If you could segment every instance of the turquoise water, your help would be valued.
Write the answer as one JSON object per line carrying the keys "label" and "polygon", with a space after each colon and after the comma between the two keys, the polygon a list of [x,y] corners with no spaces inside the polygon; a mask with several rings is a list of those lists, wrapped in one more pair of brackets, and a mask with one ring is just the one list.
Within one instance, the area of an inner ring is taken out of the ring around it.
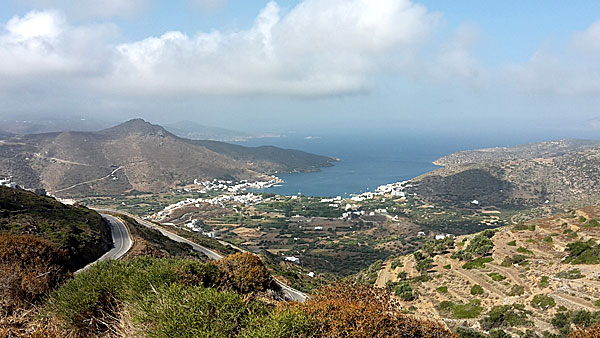
{"label": "turquoise water", "polygon": [[424,139],[393,136],[380,136],[368,138],[349,136],[324,136],[307,139],[299,136],[293,137],[261,139],[240,143],[247,146],[254,146],[268,144],[286,148],[298,149],[322,155],[332,156],[341,159],[332,167],[324,168],[319,172],[283,174],[277,175],[286,182],[282,185],[266,189],[261,191],[285,195],[292,195],[300,193],[309,196],[344,196],[373,190],[380,185],[410,179],[437,168],[432,162],[443,155],[460,150],[486,146],[485,142],[474,142],[470,140],[461,142],[454,139]]}

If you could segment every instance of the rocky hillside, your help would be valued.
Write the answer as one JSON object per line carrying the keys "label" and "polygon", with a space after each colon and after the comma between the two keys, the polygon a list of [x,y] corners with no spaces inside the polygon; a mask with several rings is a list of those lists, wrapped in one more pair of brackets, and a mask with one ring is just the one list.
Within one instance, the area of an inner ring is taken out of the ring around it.
{"label": "rocky hillside", "polygon": [[463,152],[449,155],[435,162],[447,166],[414,179],[414,192],[428,202],[448,205],[456,207],[472,207],[493,206],[520,209],[548,204],[557,204],[583,201],[588,204],[598,200],[600,196],[600,141],[579,141],[570,140],[564,141],[538,143],[511,148],[497,148]]}
{"label": "rocky hillside", "polygon": [[13,181],[27,187],[42,187],[59,196],[76,196],[98,194],[108,195],[134,191],[160,192],[174,187],[191,183],[195,179],[225,178],[235,180],[252,180],[265,179],[266,175],[279,172],[312,171],[324,166],[331,166],[332,158],[302,152],[271,147],[244,147],[218,142],[195,141],[177,137],[159,126],[137,119],[97,132],[68,132],[37,134],[8,138],[0,141],[0,176],[13,176]]}
{"label": "rocky hillside", "polygon": [[458,331],[468,332],[467,327],[483,333],[498,329],[517,337],[530,330],[540,335],[546,331],[561,337],[573,330],[592,325],[600,321],[600,207],[596,206],[581,209],[547,218],[470,235],[427,241],[422,250],[412,255],[394,257],[359,274],[356,279],[382,287],[386,287],[393,291],[405,309],[423,317],[443,319],[452,328],[464,327]]}
{"label": "rocky hillside", "polygon": [[600,141],[596,140],[586,140],[567,139],[563,140],[532,143],[520,145],[513,147],[501,147],[462,151],[445,156],[435,161],[434,164],[442,166],[447,166],[471,163],[482,163],[508,160],[544,158],[556,157],[583,150],[594,147],[600,146]]}

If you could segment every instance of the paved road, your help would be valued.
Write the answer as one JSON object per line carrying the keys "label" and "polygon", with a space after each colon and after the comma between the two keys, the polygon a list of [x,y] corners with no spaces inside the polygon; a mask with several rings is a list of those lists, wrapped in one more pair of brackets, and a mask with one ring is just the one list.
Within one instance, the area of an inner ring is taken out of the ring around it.
{"label": "paved road", "polygon": [[[216,252],[193,242],[176,234],[166,230],[150,222],[140,218],[132,214],[126,212],[109,209],[94,209],[99,212],[109,212],[117,214],[122,214],[135,219],[138,223],[150,228],[157,230],[167,237],[177,242],[187,243],[192,246],[193,249],[206,255],[210,260],[218,260],[224,257]],[[280,286],[286,298],[293,301],[303,302],[308,298],[307,295],[284,284],[278,280],[274,279],[276,283]],[[227,242],[219,241],[225,245],[229,245],[241,251],[246,251]]]}
{"label": "paved road", "polygon": [[111,215],[105,214],[100,215],[106,220],[110,227],[113,244],[113,248],[111,249],[98,259],[95,261],[87,265],[83,268],[74,273],[78,273],[88,268],[99,261],[104,261],[110,259],[118,259],[128,252],[132,246],[132,240],[128,230],[126,226],[122,221],[115,217]]}

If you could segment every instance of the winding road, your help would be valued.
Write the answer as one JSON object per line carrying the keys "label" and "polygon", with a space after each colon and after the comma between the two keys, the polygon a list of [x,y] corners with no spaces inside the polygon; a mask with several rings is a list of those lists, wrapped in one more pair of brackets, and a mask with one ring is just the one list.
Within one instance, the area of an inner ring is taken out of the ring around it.
{"label": "winding road", "polygon": [[125,224],[119,219],[111,215],[101,213],[101,215],[106,221],[110,227],[113,245],[113,248],[111,249],[95,261],[87,265],[83,268],[75,272],[76,274],[86,269],[100,261],[104,261],[110,259],[119,259],[131,249],[132,245],[132,241],[131,236]]}
{"label": "winding road", "polygon": [[[147,227],[158,231],[165,236],[174,241],[191,245],[193,249],[206,255],[210,260],[218,260],[224,258],[221,254],[209,249],[169,231],[162,228],[152,223],[132,214],[126,212],[109,209],[93,209],[100,213],[104,213],[109,212],[115,214],[121,214],[129,217],[135,219],[138,223]],[[286,285],[278,280],[274,278],[273,279],[281,288],[283,293],[287,299],[298,302],[304,302],[308,297],[307,295]],[[220,241],[224,244],[232,244]],[[238,247],[231,245],[235,248]],[[237,250],[246,251],[240,249]],[[105,215],[111,217],[110,215]]]}

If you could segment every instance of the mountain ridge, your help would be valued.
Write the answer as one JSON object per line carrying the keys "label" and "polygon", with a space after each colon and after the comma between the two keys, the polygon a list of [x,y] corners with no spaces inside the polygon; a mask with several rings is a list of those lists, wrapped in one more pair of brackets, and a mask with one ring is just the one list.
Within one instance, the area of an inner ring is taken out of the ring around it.
{"label": "mountain ridge", "polygon": [[169,132],[160,126],[149,123],[141,119],[134,119],[119,125],[96,132],[58,132],[10,137],[0,142],[0,176],[11,176],[18,184],[28,187],[44,187],[50,192],[64,195],[115,194],[136,191],[161,192],[191,183],[195,179],[270,180],[269,175],[282,172],[313,171],[325,166],[331,166],[334,158],[272,147],[246,147],[214,141],[197,141],[181,138]]}

